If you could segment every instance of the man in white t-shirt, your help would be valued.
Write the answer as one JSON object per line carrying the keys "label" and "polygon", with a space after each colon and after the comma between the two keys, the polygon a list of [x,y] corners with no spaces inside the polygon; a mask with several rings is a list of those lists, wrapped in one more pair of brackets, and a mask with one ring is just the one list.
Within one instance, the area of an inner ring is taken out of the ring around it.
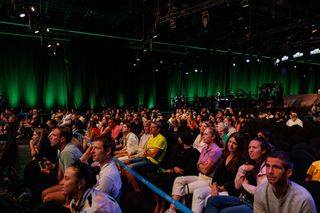
{"label": "man in white t-shirt", "polygon": [[286,123],[286,125],[290,127],[294,125],[298,125],[302,127],[303,129],[303,122],[298,118],[297,113],[293,112],[291,112],[290,117],[290,118]]}
{"label": "man in white t-shirt", "polygon": [[122,184],[119,171],[116,165],[112,159],[114,155],[116,145],[114,140],[109,136],[99,136],[94,139],[93,143],[82,156],[80,159],[82,162],[86,162],[92,154],[94,163],[90,166],[95,167],[99,167],[100,169],[99,173],[96,175],[97,183],[94,187],[96,189],[104,192],[116,199],[120,198]]}

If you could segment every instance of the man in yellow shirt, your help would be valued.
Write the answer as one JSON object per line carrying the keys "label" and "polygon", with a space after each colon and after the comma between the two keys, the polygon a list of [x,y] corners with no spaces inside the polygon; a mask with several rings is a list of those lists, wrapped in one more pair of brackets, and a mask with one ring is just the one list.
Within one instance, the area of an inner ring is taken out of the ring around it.
{"label": "man in yellow shirt", "polygon": [[307,171],[307,174],[306,181],[319,181],[320,183],[320,160],[316,161],[315,161],[312,163]]}
{"label": "man in yellow shirt", "polygon": [[[128,161],[129,163],[128,167],[139,173],[156,171],[157,170],[160,163],[161,163],[165,156],[167,148],[167,142],[164,136],[160,133],[161,127],[161,123],[157,121],[153,122],[152,122],[150,127],[150,131],[152,135],[150,139],[149,139],[147,143],[146,148],[144,155],[144,157],[140,158],[135,158]],[[136,179],[132,174],[127,171],[126,170],[125,174],[128,180],[131,184],[135,191],[141,191],[138,183]]]}

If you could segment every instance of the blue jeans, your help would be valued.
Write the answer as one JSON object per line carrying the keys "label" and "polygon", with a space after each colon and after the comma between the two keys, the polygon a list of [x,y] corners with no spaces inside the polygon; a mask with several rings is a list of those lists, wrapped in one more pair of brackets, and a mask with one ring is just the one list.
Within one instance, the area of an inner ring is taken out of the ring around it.
{"label": "blue jeans", "polygon": [[149,159],[145,158],[135,158],[137,159],[133,159],[129,160],[130,165],[133,170],[139,173],[144,172],[150,172],[154,171],[159,167],[156,164],[152,163]]}
{"label": "blue jeans", "polygon": [[212,196],[208,199],[206,208],[204,213],[234,213],[240,212],[243,213],[253,213],[252,204],[249,202],[241,200],[239,197],[231,196]]}

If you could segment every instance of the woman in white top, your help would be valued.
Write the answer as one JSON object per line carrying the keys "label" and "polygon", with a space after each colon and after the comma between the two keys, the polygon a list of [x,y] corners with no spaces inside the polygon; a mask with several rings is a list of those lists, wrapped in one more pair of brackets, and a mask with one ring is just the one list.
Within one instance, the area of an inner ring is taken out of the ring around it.
{"label": "woman in white top", "polygon": [[200,132],[196,138],[193,144],[194,149],[195,147],[201,154],[202,149],[206,147],[207,147],[207,145],[204,141],[203,138],[203,134],[206,128],[212,126],[207,122],[202,122],[200,126]]}

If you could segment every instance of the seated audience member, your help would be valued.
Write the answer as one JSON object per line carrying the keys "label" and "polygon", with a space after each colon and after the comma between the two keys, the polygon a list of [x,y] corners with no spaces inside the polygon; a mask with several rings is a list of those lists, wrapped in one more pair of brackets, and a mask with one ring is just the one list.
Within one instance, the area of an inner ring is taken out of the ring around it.
{"label": "seated audience member", "polygon": [[257,187],[256,192],[254,198],[254,213],[263,213],[268,212],[272,213],[276,212],[280,212],[301,213],[301,212],[316,213],[316,209],[314,200],[310,194],[306,189],[299,185],[287,179],[292,175],[293,164],[284,152],[274,151],[267,157],[266,162],[266,172],[268,181],[261,184]]}
{"label": "seated audience member", "polygon": [[264,128],[262,128],[258,130],[257,133],[257,137],[261,137],[263,138],[270,143],[272,143],[272,139],[271,136],[272,136],[270,131]]}
{"label": "seated audience member", "polygon": [[[145,157],[139,158],[128,159],[128,167],[139,173],[156,171],[164,158],[167,150],[167,142],[164,136],[160,133],[161,127],[161,123],[157,121],[153,121],[150,126],[151,130],[152,137],[148,140],[144,156]],[[124,171],[129,183],[131,183],[132,186],[134,190],[140,192],[140,187],[136,179],[132,174],[127,171]]]}
{"label": "seated audience member", "polygon": [[[178,139],[178,144],[174,145],[171,151],[168,165],[165,167],[160,169],[156,174],[154,173],[150,174],[148,179],[152,182],[157,186],[168,194],[172,193],[171,192],[173,183],[176,177],[184,175],[197,175],[198,173],[197,164],[200,154],[197,149],[192,147],[192,135],[189,133],[183,133]],[[153,212],[164,212],[167,207],[165,199],[161,197],[154,193],[156,202],[156,206]]]}
{"label": "seated audience member", "polygon": [[260,129],[257,132],[257,137],[261,137],[263,138],[269,143],[270,147],[270,151],[275,148],[273,141],[271,132],[268,130],[264,128]]}
{"label": "seated audience member", "polygon": [[18,154],[18,147],[16,141],[17,127],[16,116],[12,114],[11,113],[5,126],[4,129],[4,135],[2,136],[6,142],[4,147],[2,151],[1,151],[0,170],[0,176],[3,175],[5,170],[11,166],[13,166],[14,162],[17,160]]}
{"label": "seated audience member", "polygon": [[43,190],[51,186],[58,184],[57,179],[57,152],[56,148],[51,147],[48,139],[46,130],[42,128],[38,128],[33,131],[32,139],[29,142],[30,152],[32,157],[32,161],[27,164],[24,170],[24,175],[23,184],[25,188],[24,192],[19,196],[19,200],[25,200],[32,196],[32,204],[38,204],[41,200],[41,194]]}
{"label": "seated audience member", "polygon": [[47,130],[50,132],[55,128],[57,127],[57,121],[53,119],[49,119],[46,123],[47,127]]}
{"label": "seated audience member", "polygon": [[290,118],[286,123],[286,125],[289,127],[293,127],[291,126],[297,125],[303,128],[303,123],[298,117],[297,113],[293,112],[291,112],[290,117]]}
{"label": "seated audience member", "polygon": [[[221,155],[221,150],[215,142],[220,141],[220,139],[218,131],[212,127],[207,127],[204,132],[203,137],[204,137],[204,141],[207,145],[207,147],[203,149],[200,155],[197,165],[199,172],[199,176],[180,176],[175,179],[172,189],[172,198],[179,201],[183,196],[193,193],[195,189],[209,185],[211,181],[211,178],[213,175],[219,159]],[[176,212],[176,208],[172,203],[169,209],[167,209],[166,213]]]}
{"label": "seated audience member", "polygon": [[108,129],[108,116],[104,115],[100,121],[99,123],[100,135],[106,135],[110,129]]}
{"label": "seated audience member", "polygon": [[119,171],[114,162],[112,158],[113,158],[115,150],[115,145],[116,147],[114,140],[109,136],[105,135],[96,137],[92,144],[82,156],[79,161],[87,163],[86,162],[92,155],[94,163],[90,166],[94,167],[97,166],[100,170],[96,177],[98,182],[94,186],[95,189],[102,191],[106,193],[114,198],[118,200],[120,196],[122,184]]}
{"label": "seated audience member", "polygon": [[192,202],[192,210],[196,213],[201,213],[205,207],[206,199],[210,195],[210,191],[212,196],[227,195],[235,196],[239,196],[240,191],[235,188],[234,180],[237,173],[238,169],[245,161],[245,155],[247,147],[243,136],[239,133],[234,133],[229,136],[226,146],[224,150],[212,179],[211,186],[209,185],[195,189],[193,193]]}
{"label": "seated audience member", "polygon": [[236,132],[236,127],[235,129],[234,121],[231,117],[227,117],[226,119],[225,117],[226,122],[225,124],[227,127],[227,135],[228,137],[232,134]]}
{"label": "seated audience member", "polygon": [[218,212],[230,212],[253,213],[253,199],[257,185],[259,185],[267,181],[266,174],[265,160],[269,153],[269,143],[262,138],[256,138],[251,140],[248,147],[248,153],[250,158],[249,162],[239,167],[235,180],[235,189],[241,189],[242,191],[239,197],[233,196],[212,196],[208,199],[205,212],[207,213]]}
{"label": "seated audience member", "polygon": [[[93,119],[91,121],[90,119],[87,125],[87,131],[85,135],[85,136],[89,141],[93,141],[94,139],[100,135],[100,130],[97,126],[97,120]],[[83,145],[83,150],[87,150],[85,149],[90,145],[85,143],[87,143],[84,139],[83,143],[87,145]]]}
{"label": "seated audience member", "polygon": [[133,116],[131,124],[131,131],[140,138],[143,133],[143,123],[141,118],[140,117],[138,112],[134,112],[136,113],[133,113]]}
{"label": "seated audience member", "polygon": [[320,160],[316,161],[315,161],[312,163],[307,171],[307,174],[306,181],[319,181],[320,183]]}
{"label": "seated audience member", "polygon": [[115,140],[117,140],[119,135],[120,135],[121,131],[121,126],[117,124],[115,119],[113,118],[109,118],[108,123],[108,127],[106,128],[110,129],[109,133],[106,134],[111,134],[111,137]]}
{"label": "seated audience member", "polygon": [[123,141],[123,147],[122,149],[115,152],[115,156],[118,158],[120,157],[122,158],[118,160],[121,160],[128,159],[128,156],[136,154],[138,151],[139,137],[138,139],[137,135],[132,132],[130,123],[126,123],[122,125]]}
{"label": "seated audience member", "polygon": [[[63,178],[64,171],[65,173],[66,168],[76,161],[79,160],[83,153],[71,142],[72,136],[70,129],[66,127],[61,126],[52,130],[49,136],[50,144],[58,149],[58,182]],[[66,199],[61,190],[61,185],[57,185],[46,189],[42,193],[42,198],[43,202],[47,202],[51,201],[61,203],[65,203]],[[44,169],[49,169],[50,165],[46,165]]]}
{"label": "seated audience member", "polygon": [[203,140],[203,134],[206,128],[210,126],[211,126],[209,122],[202,122],[200,126],[200,132],[196,138],[193,144],[194,149],[195,147],[201,154],[201,152],[204,147],[205,149],[207,145]]}
{"label": "seated audience member", "polygon": [[137,154],[132,155],[127,156],[130,158],[134,158],[143,157],[146,149],[147,142],[152,136],[152,134],[150,132],[151,121],[149,120],[148,120],[143,123],[144,128],[144,132],[139,141],[138,148]]}
{"label": "seated audience member", "polygon": [[92,188],[97,182],[96,178],[90,166],[84,163],[77,161],[67,168],[65,172],[64,177],[60,183],[63,195],[71,197],[70,208],[70,212],[95,212],[116,213],[120,213],[122,212],[116,200],[107,194],[96,189]]}
{"label": "seated audience member", "polygon": [[61,121],[59,122],[59,126],[71,127],[72,121],[72,115],[71,111],[67,110],[63,116]]}
{"label": "seated audience member", "polygon": [[56,203],[52,202],[46,202],[48,203],[43,203],[39,205],[31,211],[34,213],[70,213],[70,212],[69,208],[66,208],[66,207]]}

